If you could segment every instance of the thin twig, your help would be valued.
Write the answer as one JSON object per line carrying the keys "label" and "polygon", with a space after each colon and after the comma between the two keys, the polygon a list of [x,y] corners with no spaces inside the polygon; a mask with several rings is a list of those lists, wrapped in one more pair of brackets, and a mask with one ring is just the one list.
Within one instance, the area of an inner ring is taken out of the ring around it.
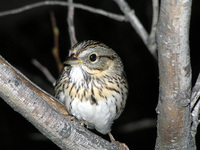
{"label": "thin twig", "polygon": [[197,132],[197,128],[200,122],[199,120],[200,106],[200,101],[197,101],[197,102],[193,110],[192,111],[192,120],[191,133],[194,138]]}
{"label": "thin twig", "polygon": [[[71,43],[71,47],[72,46],[77,43],[77,41],[75,33],[74,18],[74,7],[69,6],[68,9],[68,15],[67,19],[68,25],[68,29]],[[73,0],[68,0],[68,1],[71,5],[73,2]]]}
{"label": "thin twig", "polygon": [[52,83],[52,86],[54,84],[56,80],[46,67],[43,66],[40,62],[35,59],[32,59],[32,63],[43,73],[48,80],[48,81]]}
{"label": "thin twig", "polygon": [[118,21],[127,21],[126,17],[122,15],[120,15],[113,13],[105,11],[101,9],[95,8],[81,4],[75,3],[71,4],[67,2],[59,1],[44,1],[40,2],[31,4],[15,9],[2,12],[0,12],[0,17],[10,15],[17,14],[31,9],[43,6],[53,5],[66,6],[70,6],[72,7],[81,9],[86,10],[90,12],[102,15]]}
{"label": "thin twig", "polygon": [[53,12],[50,13],[52,26],[54,37],[54,47],[52,51],[53,53],[53,55],[56,61],[59,72],[60,72],[63,66],[60,59],[59,52],[59,30],[56,24],[56,21],[55,16]]}
{"label": "thin twig", "polygon": [[194,87],[193,86],[192,92],[191,101],[190,105],[192,113],[192,120],[191,133],[194,138],[197,132],[197,128],[199,124],[200,120],[199,122],[200,106],[200,98],[199,100],[200,96],[200,72],[197,79],[197,80]]}
{"label": "thin twig", "polygon": [[195,105],[199,99],[200,97],[200,72],[198,76],[198,77],[194,86],[192,90],[192,91],[191,101],[190,106],[192,110],[195,106]]}
{"label": "thin twig", "polygon": [[158,21],[159,11],[159,4],[158,0],[152,0],[153,14],[152,23],[151,30],[148,40],[148,44],[149,42],[148,46],[149,44],[152,48],[149,49],[151,54],[157,59],[156,50],[157,45],[156,42],[156,26]]}
{"label": "thin twig", "polygon": [[121,10],[125,15],[130,23],[142,39],[145,44],[147,44],[148,34],[147,32],[140,21],[139,20],[135,14],[134,10],[130,8],[130,7],[127,2],[126,2],[123,0],[113,0],[117,3]]}
{"label": "thin twig", "polygon": [[152,0],[153,13],[152,24],[151,28],[150,37],[154,37],[155,38],[156,25],[157,25],[159,13],[159,4],[158,0]]}

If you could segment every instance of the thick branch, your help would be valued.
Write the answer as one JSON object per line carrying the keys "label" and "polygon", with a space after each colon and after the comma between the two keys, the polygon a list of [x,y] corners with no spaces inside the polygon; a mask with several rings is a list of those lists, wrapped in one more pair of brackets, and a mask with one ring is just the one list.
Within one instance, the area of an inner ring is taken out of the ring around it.
{"label": "thick branch", "polygon": [[14,68],[0,56],[0,95],[14,110],[18,112],[22,115],[28,120],[40,131],[47,137],[53,141],[57,145],[64,150],[67,149],[85,150],[92,149],[120,149],[119,145],[112,144],[98,136],[89,131],[79,124],[76,120],[72,120],[70,116],[68,116],[66,111],[64,107],[60,104],[51,96],[32,83],[24,76],[20,72]]}
{"label": "thick branch", "polygon": [[173,1],[165,0],[161,1],[160,15],[157,30],[158,55],[159,65],[160,82],[159,93],[159,100],[157,110],[158,115],[157,132],[156,150],[174,149],[179,150],[188,150],[188,149],[192,150],[190,142],[191,142],[191,136],[190,127],[191,123],[189,101],[190,103],[191,85],[191,72],[189,48],[189,28],[191,8],[191,0],[177,0]]}

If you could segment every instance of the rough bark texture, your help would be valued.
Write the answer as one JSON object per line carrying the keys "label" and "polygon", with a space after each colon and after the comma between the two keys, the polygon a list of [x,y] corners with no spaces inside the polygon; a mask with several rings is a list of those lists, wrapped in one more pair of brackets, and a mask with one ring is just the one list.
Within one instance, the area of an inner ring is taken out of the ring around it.
{"label": "rough bark texture", "polygon": [[186,150],[191,149],[191,143],[190,145],[191,137],[190,126],[191,124],[190,107],[189,107],[191,91],[191,72],[189,48],[189,28],[191,8],[191,0],[161,0],[161,4],[159,22],[157,28],[158,55],[159,65],[160,84],[159,89],[159,100],[157,108],[158,117],[157,128],[157,133],[156,150],[174,149],[179,150]]}
{"label": "rough bark texture", "polygon": [[22,115],[29,121],[40,131],[62,149],[66,149],[70,150],[74,149],[78,150],[99,149],[108,149],[119,150],[120,146],[109,142],[96,135],[89,131],[81,125],[75,120],[71,120],[71,117],[67,115],[67,113],[63,106],[56,102],[54,98],[43,91],[38,87],[32,83],[18,71],[9,64],[0,56],[0,95],[14,110],[18,112]]}

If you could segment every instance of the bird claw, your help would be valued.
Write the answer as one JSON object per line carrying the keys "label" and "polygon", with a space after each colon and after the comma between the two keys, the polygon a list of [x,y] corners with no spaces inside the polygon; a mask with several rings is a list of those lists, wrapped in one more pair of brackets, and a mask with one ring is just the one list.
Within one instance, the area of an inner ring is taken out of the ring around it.
{"label": "bird claw", "polygon": [[85,125],[88,129],[88,123],[84,120],[78,120],[78,121],[81,125],[85,127]]}
{"label": "bird claw", "polygon": [[73,116],[71,116],[70,120],[71,118],[71,121],[74,121],[76,118]]}
{"label": "bird claw", "polygon": [[86,126],[88,129],[88,125],[87,121],[83,120],[80,120],[76,119],[73,115],[71,118],[71,121],[77,120],[84,128]]}
{"label": "bird claw", "polygon": [[109,137],[110,137],[111,143],[113,143],[120,146],[120,150],[126,149],[124,150],[129,150],[128,146],[124,143],[119,142],[118,140],[117,142],[111,133],[108,133]]}

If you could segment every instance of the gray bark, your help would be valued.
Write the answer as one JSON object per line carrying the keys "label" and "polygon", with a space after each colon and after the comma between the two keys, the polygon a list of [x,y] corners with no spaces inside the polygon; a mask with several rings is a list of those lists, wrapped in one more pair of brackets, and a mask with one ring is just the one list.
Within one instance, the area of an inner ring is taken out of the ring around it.
{"label": "gray bark", "polygon": [[196,148],[191,145],[194,145],[194,141],[192,141],[191,134],[191,116],[190,109],[191,83],[191,66],[190,61],[189,38],[189,29],[191,9],[191,0],[161,0],[160,15],[157,30],[158,55],[159,71],[160,78],[159,95],[159,100],[157,108],[158,117],[157,126],[157,131],[156,150],[174,149],[179,150],[191,150]]}

